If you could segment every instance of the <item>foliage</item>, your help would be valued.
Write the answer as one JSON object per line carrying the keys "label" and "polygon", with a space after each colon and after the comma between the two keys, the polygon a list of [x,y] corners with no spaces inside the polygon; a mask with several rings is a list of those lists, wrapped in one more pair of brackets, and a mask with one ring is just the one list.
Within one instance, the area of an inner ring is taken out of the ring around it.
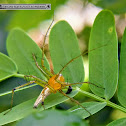
{"label": "foliage", "polygon": [[53,125],[57,126],[61,125],[59,126],[66,126],[64,125],[68,126],[66,125],[72,126],[76,125],[77,126],[85,126],[89,125],[85,122],[87,121],[81,120],[81,118],[78,118],[80,117],[74,114],[62,111],[52,110],[46,110],[48,111],[44,111],[43,113],[38,112],[40,113],[35,113],[20,121],[17,125],[17,126],[28,125],[34,126],[36,125],[38,126],[42,124],[43,125],[49,126],[53,124]]}
{"label": "foliage", "polygon": [[[91,31],[89,48],[90,52],[89,53],[89,64],[90,69],[89,78],[90,82],[95,84],[103,88],[101,88],[94,86],[89,86],[94,94],[81,90],[77,85],[73,88],[75,89],[69,96],[74,97],[79,91],[92,99],[100,101],[98,102],[93,102],[81,103],[87,110],[91,112],[91,114],[95,114],[106,106],[110,106],[114,108],[118,109],[126,113],[126,109],[119,105],[113,103],[109,100],[115,93],[117,89],[118,71],[117,42],[117,38],[115,28],[114,17],[112,13],[107,10],[102,10],[97,16],[94,23]],[[2,73],[1,81],[2,81],[13,76],[14,77],[24,78],[24,77],[28,72],[25,71],[28,69],[29,73],[41,78],[45,79],[38,69],[36,67],[32,57],[32,52],[36,55],[38,63],[41,64],[41,59],[42,53],[40,49],[26,33],[22,29],[14,28],[9,34],[7,40],[7,49],[8,53],[11,58],[10,58],[5,55],[1,53],[0,54],[0,62],[2,66],[1,68],[6,68],[6,70],[0,69],[0,73]],[[55,117],[56,119],[58,114],[60,118],[64,118],[64,122],[61,124],[69,123],[67,124],[80,126],[83,122],[86,126],[87,124],[81,120],[81,118],[85,118],[91,116],[85,110],[80,107],[76,106],[70,109],[64,114],[64,112],[54,111],[46,111],[44,112],[42,107],[37,110],[33,110],[32,106],[35,100],[35,98],[24,102],[14,107],[10,112],[5,115],[3,115],[5,112],[0,113],[0,125],[6,124],[12,122],[17,121],[25,117],[27,117],[16,125],[21,125],[25,123],[29,120],[31,120],[30,123],[35,120],[38,125],[47,119],[52,118],[53,114],[58,113]],[[81,54],[79,48],[77,38],[73,30],[69,24],[65,21],[60,21],[55,24],[51,30],[49,37],[49,44],[50,50],[55,72],[57,73],[61,69],[61,65],[65,65],[69,60],[74,58]],[[72,62],[68,66],[63,72],[63,74],[66,80],[76,83],[84,80],[84,73],[83,62],[80,56],[78,59]],[[58,93],[56,94],[51,94],[45,101],[45,109],[49,108],[63,102],[68,99],[62,95]],[[119,90],[118,95],[119,101],[121,105],[125,106],[125,102],[122,102],[124,98],[125,92],[124,84],[125,82],[125,71],[121,68],[120,72],[119,81]],[[126,64],[123,55],[125,53],[124,44],[122,47],[120,67],[122,67]],[[71,124],[70,120],[66,118],[66,113],[69,113],[70,117],[68,118],[74,118],[75,124]],[[45,66],[49,69],[48,61],[44,58]],[[0,94],[1,97],[5,95],[12,93],[10,92],[4,92]],[[117,120],[117,123],[113,122],[116,126],[121,121]],[[35,112],[40,112],[43,111],[43,115]],[[123,39],[123,43],[125,43],[125,36]],[[49,112],[51,116],[47,117],[47,115]],[[19,73],[17,73],[17,66],[18,70]],[[17,90],[18,93],[21,90]],[[37,115],[37,117],[34,113],[34,111]],[[25,88],[20,89],[24,90]],[[125,122],[125,119],[122,120]],[[34,84],[32,87],[36,85]],[[31,86],[27,87],[30,88]],[[38,119],[41,118],[41,120]]]}
{"label": "foliage", "polygon": [[119,76],[118,93],[118,99],[123,106],[126,107],[126,99],[125,101],[126,97],[124,92],[126,91],[125,82],[126,82],[125,79],[126,72],[125,71],[126,66],[125,61],[126,57],[125,59],[126,55],[126,51],[125,53],[126,47],[126,31],[125,29],[124,34],[122,40],[121,52],[120,61],[120,70],[119,73],[120,71]]}
{"label": "foliage", "polygon": [[[91,50],[95,48],[98,50],[94,51],[93,51],[89,53],[89,81],[98,85],[105,88],[105,90],[103,91],[91,85],[91,90],[96,94],[103,97],[108,100],[114,95],[117,87],[118,75],[118,59],[117,40],[115,25],[114,18],[112,13],[108,11],[104,11],[100,13],[99,13],[94,22],[91,32],[89,43],[89,50]],[[104,44],[104,48],[97,48],[103,46]],[[111,58],[110,56],[111,54]]]}

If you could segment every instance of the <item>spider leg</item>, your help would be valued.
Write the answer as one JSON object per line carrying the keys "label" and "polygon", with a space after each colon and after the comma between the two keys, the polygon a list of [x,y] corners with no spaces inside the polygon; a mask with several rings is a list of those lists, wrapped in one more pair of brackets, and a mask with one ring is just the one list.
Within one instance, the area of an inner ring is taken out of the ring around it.
{"label": "spider leg", "polygon": [[34,104],[33,108],[37,108],[40,103],[41,103],[44,109],[45,109],[44,105],[44,101],[47,96],[50,95],[51,91],[50,88],[46,87],[41,91],[41,92],[37,99],[36,100]]}
{"label": "spider leg", "polygon": [[99,86],[93,83],[89,82],[80,82],[76,83],[61,83],[62,85],[69,86],[78,84],[82,84],[86,83],[97,87],[102,89],[106,89],[104,88]]}
{"label": "spider leg", "polygon": [[60,93],[67,97],[72,101],[79,105],[80,106],[91,115],[91,113],[84,107],[76,100],[72,98],[66,94],[61,90],[59,90]]}
{"label": "spider leg", "polygon": [[96,48],[94,48],[88,51],[84,52],[70,60],[65,64],[59,72],[58,75],[61,73],[62,73],[62,72],[71,62],[75,61],[75,60],[83,55],[84,55],[95,50],[108,45],[109,44],[105,44]]}
{"label": "spider leg", "polygon": [[13,104],[14,91],[21,88],[25,86],[27,86],[31,84],[35,83],[35,81],[31,81],[29,82],[24,84],[17,87],[13,89],[12,88],[12,93],[11,106],[9,110],[5,113],[3,114],[5,115],[12,110]]}
{"label": "spider leg", "polygon": [[39,85],[43,87],[45,87],[45,84],[47,84],[47,81],[41,79],[35,76],[31,75],[25,75],[25,79],[30,78],[34,80],[35,80],[35,82]]}
{"label": "spider leg", "polygon": [[42,67],[44,64],[44,48],[46,40],[47,35],[54,21],[54,16],[53,19],[51,23],[46,32],[43,43],[42,50],[42,62],[41,60],[42,63]]}
{"label": "spider leg", "polygon": [[49,27],[48,28],[44,38],[44,40],[42,48],[42,58],[41,63],[42,67],[46,74],[47,72],[48,76],[49,74],[51,78],[53,76],[52,72],[51,74],[50,72],[44,65],[44,50],[46,38],[49,31],[54,21],[54,16],[53,19]]}
{"label": "spider leg", "polygon": [[[48,80],[51,76],[50,74],[47,74],[47,69],[45,70],[42,69],[39,65],[36,59],[36,57],[35,54],[32,54],[33,58],[35,62],[35,64],[36,66]],[[43,64],[44,65],[44,64]],[[43,66],[42,66],[43,67]],[[44,66],[45,67],[45,66]],[[50,76],[49,76],[50,75]]]}

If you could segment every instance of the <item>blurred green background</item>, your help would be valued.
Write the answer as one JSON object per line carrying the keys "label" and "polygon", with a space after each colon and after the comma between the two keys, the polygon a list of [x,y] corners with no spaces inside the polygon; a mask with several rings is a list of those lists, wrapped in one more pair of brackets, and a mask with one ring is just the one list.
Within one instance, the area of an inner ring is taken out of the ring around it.
{"label": "blurred green background", "polygon": [[[19,0],[0,0],[0,3],[51,3],[51,10],[0,10],[0,52],[1,52],[7,55],[6,44],[6,39],[9,32],[12,28],[19,27],[25,30],[34,41],[41,47],[42,45],[43,39],[46,32],[54,16],[54,22],[53,24],[60,20],[65,20],[71,25],[75,32],[78,38],[81,52],[84,52],[88,50],[88,44],[90,35],[90,31],[95,18],[98,13],[103,9],[108,9],[112,11],[115,15],[115,19],[118,38],[119,46],[119,53],[120,51],[121,40],[126,24],[126,1],[124,0],[111,0],[113,1],[107,0],[71,0],[59,0],[61,1],[55,0]],[[102,126],[114,120],[125,116],[122,112],[113,109],[109,107],[105,107],[105,108],[96,114],[86,119],[91,121],[88,123],[92,126]],[[31,99],[39,95],[41,88],[40,86],[36,86],[31,88],[15,93],[14,100],[14,105],[16,105],[20,103],[29,99]],[[27,82],[25,80],[18,78],[10,78],[6,80],[1,82],[0,83],[0,93],[12,90],[13,88]],[[10,107],[11,95],[6,95],[8,96],[4,96],[0,97],[0,112],[4,111],[5,110]],[[69,100],[57,106],[57,109],[67,109],[74,105],[75,104],[70,101]],[[87,82],[88,78],[88,54],[83,56],[86,75],[85,79]],[[74,98],[81,102],[84,101],[91,101],[92,99],[87,98],[82,95],[80,93]],[[48,37],[47,35],[46,48],[45,52],[49,60],[50,64],[51,65],[52,65],[50,60],[48,46]],[[83,85],[81,89],[89,91],[89,89],[87,85]],[[115,97],[111,99],[111,101],[118,104],[116,94]],[[22,91],[24,95],[22,95]],[[12,125],[14,124],[10,124],[8,125]]]}

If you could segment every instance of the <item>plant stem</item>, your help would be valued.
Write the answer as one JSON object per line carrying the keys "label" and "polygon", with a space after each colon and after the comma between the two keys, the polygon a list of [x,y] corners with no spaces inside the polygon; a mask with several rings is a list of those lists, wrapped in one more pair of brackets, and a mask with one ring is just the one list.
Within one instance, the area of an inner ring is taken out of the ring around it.
{"label": "plant stem", "polygon": [[21,74],[15,74],[14,77],[24,78],[25,75]]}
{"label": "plant stem", "polygon": [[77,87],[76,86],[76,90],[77,90],[82,93],[86,96],[94,99],[98,101],[105,102],[107,103],[107,106],[109,106],[113,108],[117,109],[126,113],[126,109],[123,107],[111,102],[111,101],[106,100],[102,98],[100,98],[100,97],[88,92],[84,91]]}

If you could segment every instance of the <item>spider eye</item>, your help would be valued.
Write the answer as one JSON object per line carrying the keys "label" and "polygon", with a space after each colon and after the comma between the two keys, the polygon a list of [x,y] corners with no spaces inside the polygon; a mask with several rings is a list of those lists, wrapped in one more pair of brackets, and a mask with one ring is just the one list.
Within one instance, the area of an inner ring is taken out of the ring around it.
{"label": "spider eye", "polygon": [[59,74],[60,78],[62,75],[63,74]]}

